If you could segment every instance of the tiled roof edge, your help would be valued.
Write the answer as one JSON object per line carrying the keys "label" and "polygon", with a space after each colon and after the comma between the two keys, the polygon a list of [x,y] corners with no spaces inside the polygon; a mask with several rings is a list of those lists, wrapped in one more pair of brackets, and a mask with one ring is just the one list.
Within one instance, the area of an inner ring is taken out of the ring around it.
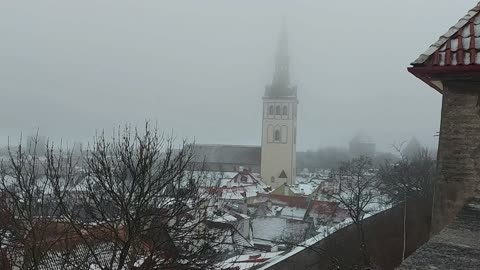
{"label": "tiled roof edge", "polygon": [[413,62],[412,61],[411,65],[420,65],[425,63],[433,53],[443,46],[447,41],[463,27],[473,18],[480,12],[480,2],[473,8],[442,36],[432,45]]}

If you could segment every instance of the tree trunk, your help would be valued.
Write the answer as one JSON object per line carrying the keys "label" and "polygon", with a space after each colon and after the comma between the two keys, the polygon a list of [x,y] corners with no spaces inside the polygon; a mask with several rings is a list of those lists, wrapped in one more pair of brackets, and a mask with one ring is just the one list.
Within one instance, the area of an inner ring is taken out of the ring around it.
{"label": "tree trunk", "polygon": [[405,187],[404,196],[404,207],[403,224],[403,241],[402,258],[402,262],[405,258],[406,246],[406,226],[407,208],[407,194],[406,189]]}

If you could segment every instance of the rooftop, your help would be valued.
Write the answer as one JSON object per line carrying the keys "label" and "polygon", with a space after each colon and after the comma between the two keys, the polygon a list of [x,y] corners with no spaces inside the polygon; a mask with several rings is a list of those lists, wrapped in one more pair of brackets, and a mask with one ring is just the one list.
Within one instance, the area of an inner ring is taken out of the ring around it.
{"label": "rooftop", "polygon": [[472,65],[476,65],[480,64],[480,54],[478,54],[480,47],[480,17],[478,16],[480,11],[480,2],[472,9],[453,26],[432,45],[411,64],[414,66],[451,66]]}
{"label": "rooftop", "polygon": [[480,10],[480,2],[444,34],[412,63],[412,67],[408,68],[410,72],[436,90],[443,94],[445,80],[454,77],[456,78],[469,79],[475,78],[477,81],[480,70],[480,18],[479,14]]}
{"label": "rooftop", "polygon": [[261,150],[260,146],[227,145],[218,145],[196,144],[194,148],[194,162],[201,162],[205,161],[209,163],[237,164],[254,165],[260,165],[261,157]]}

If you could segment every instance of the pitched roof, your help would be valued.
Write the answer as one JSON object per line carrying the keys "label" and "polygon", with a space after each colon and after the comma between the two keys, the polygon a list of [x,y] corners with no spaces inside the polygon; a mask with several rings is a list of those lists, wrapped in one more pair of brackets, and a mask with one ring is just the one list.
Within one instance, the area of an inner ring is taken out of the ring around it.
{"label": "pitched roof", "polygon": [[442,36],[426,51],[417,58],[412,64],[414,67],[421,66],[433,67],[438,66],[452,66],[475,65],[480,65],[480,18],[479,14],[480,10],[480,2],[472,9]]}
{"label": "pitched roof", "polygon": [[310,212],[320,214],[331,215],[336,212],[340,212],[344,210],[335,202],[324,201],[320,201],[314,200],[309,202],[308,197],[298,196],[275,195],[273,194],[258,194],[257,198],[256,203],[260,203],[264,201],[270,200],[273,204],[278,205],[282,205],[287,206],[291,208],[300,208],[306,210],[309,206],[311,207]]}
{"label": "pitched roof", "polygon": [[69,270],[86,268],[89,266],[95,265],[99,262],[102,266],[106,266],[113,262],[113,265],[117,265],[117,258],[114,258],[114,244],[111,242],[106,242],[104,243],[100,243],[92,247],[94,252],[95,252],[96,258],[92,256],[91,250],[86,245],[82,244],[76,245],[74,248],[62,251],[60,250],[51,250],[42,258],[39,264],[39,269],[42,270]]}
{"label": "pitched roof", "polygon": [[197,144],[194,148],[194,162],[201,162],[205,161],[209,163],[238,164],[239,165],[260,165],[261,159],[261,150],[260,146],[250,146],[228,145],[203,145]]}
{"label": "pitched roof", "polygon": [[252,226],[253,230],[254,240],[273,241],[283,241],[288,239],[294,242],[303,242],[308,235],[308,231],[311,227],[310,223],[302,220],[290,219],[279,217],[266,216],[256,217],[256,218],[252,220]]}

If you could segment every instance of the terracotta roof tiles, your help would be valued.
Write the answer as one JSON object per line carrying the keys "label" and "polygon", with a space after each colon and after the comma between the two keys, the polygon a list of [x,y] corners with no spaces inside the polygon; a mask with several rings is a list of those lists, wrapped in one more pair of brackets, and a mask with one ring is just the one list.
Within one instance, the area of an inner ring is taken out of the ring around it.
{"label": "terracotta roof tiles", "polygon": [[432,67],[439,66],[451,66],[474,65],[480,65],[480,18],[479,14],[480,10],[480,2],[464,16],[459,22],[449,29],[449,31],[440,37],[438,41],[431,45],[429,49],[422,54],[411,64],[414,66],[428,66]]}

